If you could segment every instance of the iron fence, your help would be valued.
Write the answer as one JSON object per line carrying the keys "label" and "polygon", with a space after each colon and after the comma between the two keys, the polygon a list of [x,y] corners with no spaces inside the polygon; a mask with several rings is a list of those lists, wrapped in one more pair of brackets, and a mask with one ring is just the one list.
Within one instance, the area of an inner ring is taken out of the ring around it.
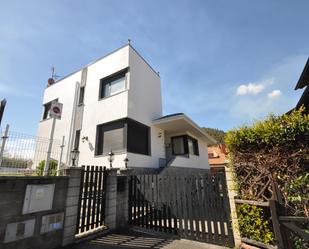
{"label": "iron fence", "polygon": [[[41,174],[44,169],[45,162],[47,155],[50,141],[49,139],[21,133],[12,131],[8,131],[8,126],[5,131],[1,132],[0,145],[0,173],[35,173]],[[52,148],[50,152],[50,159],[49,163],[50,167],[50,172],[54,174],[57,170],[58,164],[63,165],[63,158],[66,158],[63,154],[63,150],[64,146],[63,141],[52,139]]]}

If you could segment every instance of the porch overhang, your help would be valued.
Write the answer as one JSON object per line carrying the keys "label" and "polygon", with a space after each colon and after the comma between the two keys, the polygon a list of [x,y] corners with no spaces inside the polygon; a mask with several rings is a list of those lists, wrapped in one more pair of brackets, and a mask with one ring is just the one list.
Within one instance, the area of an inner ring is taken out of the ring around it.
{"label": "porch overhang", "polygon": [[215,144],[218,142],[217,141],[201,129],[196,123],[192,121],[189,117],[182,113],[178,113],[176,114],[175,114],[164,116],[160,118],[153,120],[153,125],[163,130],[168,134],[178,134],[182,133],[186,134],[188,132],[192,134],[200,139],[209,145]]}

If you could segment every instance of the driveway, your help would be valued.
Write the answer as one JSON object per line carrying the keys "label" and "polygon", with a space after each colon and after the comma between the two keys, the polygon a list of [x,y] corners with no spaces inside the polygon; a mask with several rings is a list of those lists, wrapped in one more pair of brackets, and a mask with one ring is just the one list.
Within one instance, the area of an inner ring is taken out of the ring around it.
{"label": "driveway", "polygon": [[68,249],[149,249],[206,249],[224,249],[227,247],[218,246],[210,244],[202,243],[183,239],[171,238],[157,234],[151,234],[145,233],[138,231],[128,230],[126,231],[120,231],[109,233],[97,238],[93,239],[89,241],[78,244],[71,246],[65,248]]}

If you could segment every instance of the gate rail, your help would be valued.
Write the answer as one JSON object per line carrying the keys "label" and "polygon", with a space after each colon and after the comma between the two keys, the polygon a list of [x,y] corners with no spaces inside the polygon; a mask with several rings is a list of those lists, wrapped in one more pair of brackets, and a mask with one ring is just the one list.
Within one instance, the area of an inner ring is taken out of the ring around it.
{"label": "gate rail", "polygon": [[76,234],[87,232],[100,227],[104,227],[105,215],[106,193],[106,180],[107,172],[106,167],[94,166],[83,166],[81,178],[80,199],[77,219],[78,225],[76,229]]}

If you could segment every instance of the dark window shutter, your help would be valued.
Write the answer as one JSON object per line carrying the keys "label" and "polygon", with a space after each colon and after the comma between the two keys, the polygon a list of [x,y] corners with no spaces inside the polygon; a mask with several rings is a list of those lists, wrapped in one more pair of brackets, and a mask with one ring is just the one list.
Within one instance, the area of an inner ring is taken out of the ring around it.
{"label": "dark window shutter", "polygon": [[127,121],[128,126],[127,147],[128,152],[129,152],[148,155],[150,154],[150,151],[149,146],[150,148],[149,138],[150,128],[147,126],[132,120],[128,119],[128,123]]}
{"label": "dark window shutter", "polygon": [[108,154],[112,149],[114,153],[115,152],[123,151],[125,149],[124,146],[124,119],[117,121],[99,125],[97,127],[96,148],[96,155],[99,155]]}

